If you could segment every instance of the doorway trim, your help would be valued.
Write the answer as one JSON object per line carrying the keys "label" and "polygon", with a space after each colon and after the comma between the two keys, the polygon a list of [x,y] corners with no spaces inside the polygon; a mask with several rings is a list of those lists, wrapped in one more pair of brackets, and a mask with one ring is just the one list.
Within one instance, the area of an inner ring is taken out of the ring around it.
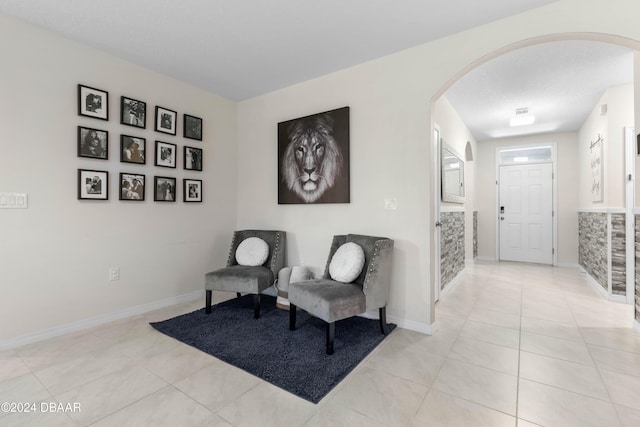
{"label": "doorway trim", "polygon": [[[435,251],[434,258],[438,262],[434,265],[435,275],[435,286],[432,301],[433,299],[434,304],[440,299],[442,285],[441,284],[441,234],[442,226],[437,224],[441,224],[441,205],[440,196],[437,195],[434,206],[435,206],[435,224],[436,224],[434,236],[435,240],[434,251]],[[442,140],[441,130],[438,124],[434,122],[433,131],[433,138],[436,139],[435,144],[436,145],[435,149],[438,154],[434,158],[434,167],[438,172],[436,175],[436,184],[437,188],[441,188],[441,175],[440,171],[441,163],[441,156],[440,156]]]}
{"label": "doorway trim", "polygon": [[[500,152],[506,150],[523,149],[541,146],[551,146],[552,180],[552,238],[553,252],[552,265],[557,267],[558,263],[557,220],[558,216],[557,203],[557,142],[549,142],[541,143],[527,143],[515,145],[509,145],[499,146],[495,148],[495,180],[496,184],[495,189],[495,237],[496,241],[495,248],[496,249],[495,256],[496,261],[500,263],[500,214],[499,209],[500,201],[499,197],[500,187],[499,181],[500,173]],[[524,162],[519,164],[533,164],[539,162]]]}
{"label": "doorway trim", "polygon": [[635,304],[635,217],[634,213],[635,209],[635,191],[636,179],[635,175],[636,145],[635,131],[634,127],[625,126],[624,130],[625,150],[625,231],[626,237],[625,241],[626,265],[626,304]]}

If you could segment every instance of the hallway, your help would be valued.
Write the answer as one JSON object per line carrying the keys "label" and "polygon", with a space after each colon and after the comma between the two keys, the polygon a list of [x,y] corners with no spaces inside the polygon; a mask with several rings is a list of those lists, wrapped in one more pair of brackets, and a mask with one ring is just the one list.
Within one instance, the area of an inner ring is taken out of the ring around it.
{"label": "hallway", "polygon": [[[436,345],[425,346],[425,351],[447,357],[431,388],[494,409],[517,416],[519,426],[530,425],[525,420],[539,425],[586,426],[640,425],[640,333],[633,330],[633,306],[605,301],[588,282],[587,276],[574,269],[515,263],[477,263],[467,267],[463,280],[436,305]],[[450,396],[438,393],[425,399],[435,400],[433,406],[449,413],[445,416],[459,417],[461,424],[479,425],[476,417],[464,420],[465,410],[459,407]],[[485,425],[499,425],[496,421]]]}

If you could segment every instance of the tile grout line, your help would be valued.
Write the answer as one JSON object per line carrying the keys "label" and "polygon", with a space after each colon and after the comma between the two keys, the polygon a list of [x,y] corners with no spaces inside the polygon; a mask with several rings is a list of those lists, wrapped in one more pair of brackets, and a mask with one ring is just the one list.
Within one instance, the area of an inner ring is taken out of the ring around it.
{"label": "tile grout line", "polygon": [[[618,423],[621,427],[623,424],[620,415],[615,402],[613,400],[609,388],[604,380],[600,369],[592,353],[582,332],[582,329],[579,325],[576,319],[573,308],[568,303],[569,310],[581,336],[584,344],[593,363],[599,378],[606,391],[609,401],[613,408],[615,412]],[[566,295],[563,290],[563,297],[567,303]]]}
{"label": "tile grout line", "polygon": [[[434,379],[428,387],[427,392],[418,406],[416,410],[411,419],[413,420],[417,415],[424,404],[427,398],[433,389],[433,384],[437,379],[441,372],[442,368],[448,359],[452,349],[457,341],[462,328],[457,332],[454,340],[451,346],[447,351],[446,355],[442,356],[443,361],[438,370],[434,375]],[[470,312],[466,314],[464,322],[462,323],[463,327],[467,320]],[[434,304],[434,310],[436,309]]]}
{"label": "tile grout line", "polygon": [[[484,367],[468,362],[460,361],[456,359],[450,359],[450,355],[459,338],[461,338],[460,334],[469,320],[472,311],[477,308],[484,309],[476,306],[478,299],[484,292],[484,291],[477,296],[473,298],[473,303],[467,313],[460,329],[457,333],[455,339],[453,343],[444,357],[445,360],[439,369],[437,374],[435,376],[434,382],[438,377],[441,371],[443,366],[448,360],[452,360],[457,362],[468,363],[469,365],[478,367],[482,368],[506,375],[511,375],[506,373],[489,368]],[[514,415],[508,413],[465,398],[440,390],[436,389],[436,391],[446,394],[455,398],[463,400],[471,403],[488,409],[494,411],[504,414],[510,417]],[[491,344],[502,347],[507,348],[513,349],[512,347],[504,346],[498,344],[490,343],[484,341],[465,337],[461,337],[466,339],[470,339],[487,344]],[[428,391],[419,408],[420,408],[433,388],[434,387],[430,386]],[[515,413],[516,427],[517,425],[517,395],[516,393],[516,408]],[[505,314],[510,314],[505,312],[496,311]],[[521,300],[522,298],[522,292],[521,294]],[[520,309],[520,314],[522,311]],[[515,382],[518,383],[518,380]],[[519,351],[519,347],[517,350]]]}
{"label": "tile grout line", "polygon": [[516,393],[515,426],[518,427],[519,421],[519,400],[520,396],[519,396],[521,376],[520,375],[521,362],[522,344],[522,322],[524,303],[524,286],[525,285],[521,284],[521,290],[520,313],[520,325],[518,333],[518,366],[517,370]]}
{"label": "tile grout line", "polygon": [[94,421],[89,424],[86,424],[87,427],[94,425],[120,412],[125,410],[130,407],[151,396],[154,394],[173,386],[171,384],[167,384],[167,385],[149,394],[139,398],[136,400],[110,413],[105,415]]}

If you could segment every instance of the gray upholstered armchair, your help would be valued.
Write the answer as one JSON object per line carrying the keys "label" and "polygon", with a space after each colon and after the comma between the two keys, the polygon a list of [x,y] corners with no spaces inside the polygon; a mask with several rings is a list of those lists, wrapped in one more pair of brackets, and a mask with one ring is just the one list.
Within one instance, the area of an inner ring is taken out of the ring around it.
{"label": "gray upholstered armchair", "polygon": [[[238,297],[243,293],[249,293],[254,295],[254,319],[260,318],[260,293],[273,284],[279,270],[284,267],[286,247],[286,232],[280,231],[242,230],[234,232],[226,267],[212,272],[206,273],[205,278],[206,302],[206,313],[211,314],[212,290],[236,292]],[[238,265],[236,258],[236,251],[241,242],[250,237],[257,237],[265,241],[269,247],[269,252],[266,261],[260,266],[248,266]]]}
{"label": "gray upholstered armchair", "polygon": [[[290,330],[295,330],[296,320],[296,307],[303,309],[309,313],[327,322],[326,343],[326,354],[333,354],[333,347],[336,321],[364,313],[368,310],[378,308],[379,312],[381,332],[386,335],[388,331],[386,320],[386,307],[389,291],[393,245],[393,240],[386,238],[348,234],[350,235],[334,235],[323,277],[315,280],[289,284],[288,296],[290,303]],[[351,283],[343,283],[332,280],[329,273],[329,266],[333,256],[339,247],[346,242],[352,242],[358,244],[363,250],[365,257],[365,262],[361,274]]]}

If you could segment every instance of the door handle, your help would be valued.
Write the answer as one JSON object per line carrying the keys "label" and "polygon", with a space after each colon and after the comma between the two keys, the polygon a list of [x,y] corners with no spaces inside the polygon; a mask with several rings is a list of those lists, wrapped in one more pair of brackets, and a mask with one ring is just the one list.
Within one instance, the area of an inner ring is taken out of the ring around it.
{"label": "door handle", "polygon": [[503,215],[502,217],[501,215],[500,220],[503,221],[504,219]]}

